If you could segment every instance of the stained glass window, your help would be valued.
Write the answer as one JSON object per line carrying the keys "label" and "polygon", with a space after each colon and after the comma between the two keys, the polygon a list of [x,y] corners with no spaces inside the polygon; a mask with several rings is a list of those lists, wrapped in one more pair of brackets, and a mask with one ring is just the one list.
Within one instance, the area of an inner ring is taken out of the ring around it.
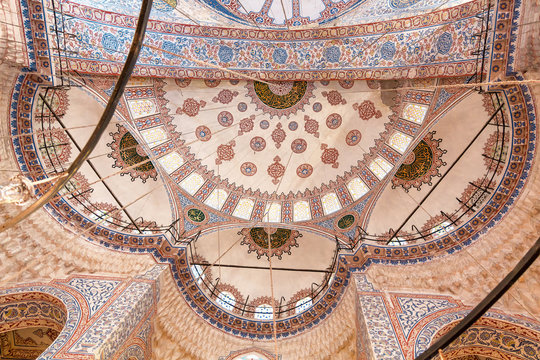
{"label": "stained glass window", "polygon": [[242,198],[238,203],[233,213],[233,216],[248,220],[251,218],[251,214],[254,206],[254,201],[250,199]]}
{"label": "stained glass window", "polygon": [[445,221],[440,224],[432,228],[432,233],[434,233],[439,236],[443,236],[447,233],[452,232],[450,231],[454,230],[454,226],[449,221]]}
{"label": "stained glass window", "polygon": [[409,145],[412,140],[412,138],[398,131],[397,131],[390,137],[389,141],[389,145],[393,148],[399,152],[403,154]]}
{"label": "stained glass window", "polygon": [[205,278],[205,274],[203,274],[203,270],[201,266],[199,265],[191,265],[190,268],[191,271],[195,280],[196,280],[198,284],[201,284],[204,278]]}
{"label": "stained glass window", "polygon": [[168,135],[163,126],[159,126],[150,129],[141,131],[140,133],[144,140],[148,145],[151,148],[155,147],[161,144],[167,140],[168,139]]}
{"label": "stained glass window", "polygon": [[248,354],[246,354],[235,357],[233,360],[265,360],[268,358],[264,357],[264,358],[256,354],[252,353]]}
{"label": "stained glass window", "polygon": [[308,202],[306,201],[299,201],[294,203],[293,212],[294,221],[303,221],[310,220],[311,218],[310,207]]}
{"label": "stained glass window", "polygon": [[280,222],[281,220],[281,204],[277,203],[267,203],[266,206],[265,212],[264,221],[269,222]]}
{"label": "stained glass window", "polygon": [[324,211],[326,215],[330,214],[342,208],[341,207],[339,200],[337,196],[334,192],[330,192],[322,197],[321,200]]}
{"label": "stained glass window", "polygon": [[295,309],[295,313],[297,314],[302,312],[306,310],[312,306],[313,304],[312,298],[310,297],[306,297],[296,302]]}
{"label": "stained glass window", "polygon": [[168,174],[170,174],[180,167],[184,163],[184,159],[176,152],[172,152],[159,158],[158,160],[161,165]]}
{"label": "stained glass window", "polygon": [[263,304],[256,307],[255,313],[254,315],[255,319],[264,320],[269,320],[273,318],[273,311],[271,306],[267,304]]}
{"label": "stained glass window", "polygon": [[356,177],[351,180],[347,185],[349,192],[354,200],[358,200],[360,198],[369,191],[369,188],[360,178]]}
{"label": "stained glass window", "polygon": [[140,100],[132,100],[128,101],[129,108],[132,114],[133,118],[139,118],[151,115],[157,113],[157,108],[155,103],[153,100],[145,99]]}
{"label": "stained glass window", "polygon": [[220,210],[226,201],[228,194],[225,190],[221,189],[215,189],[209,196],[205,201],[205,204],[215,209]]}
{"label": "stained glass window", "polygon": [[189,193],[189,194],[194,195],[197,191],[204,183],[205,181],[203,177],[197,173],[193,172],[183,180],[180,184],[181,187]]}
{"label": "stained glass window", "polygon": [[392,165],[387,161],[380,157],[378,157],[372,161],[369,165],[369,169],[381,180],[386,176],[386,174],[392,170]]}
{"label": "stained glass window", "polygon": [[228,310],[232,310],[234,307],[236,301],[234,296],[229,292],[225,291],[221,291],[223,292],[220,292],[216,300],[217,303],[222,307]]}
{"label": "stained glass window", "polygon": [[407,104],[404,108],[402,117],[407,120],[420,124],[424,123],[423,122],[428,108],[425,106],[414,104]]}
{"label": "stained glass window", "polygon": [[388,244],[388,245],[393,246],[397,246],[404,245],[405,243],[404,239],[399,237],[394,237]]}

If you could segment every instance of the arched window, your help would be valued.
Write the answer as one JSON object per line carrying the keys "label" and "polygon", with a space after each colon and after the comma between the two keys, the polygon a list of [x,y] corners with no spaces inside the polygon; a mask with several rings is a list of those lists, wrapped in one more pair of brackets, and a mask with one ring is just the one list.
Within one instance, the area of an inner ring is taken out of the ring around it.
{"label": "arched window", "polygon": [[380,157],[378,157],[372,161],[369,165],[369,169],[381,180],[386,176],[386,174],[392,170],[392,165],[387,161]]}
{"label": "arched window", "polygon": [[330,214],[341,209],[341,206],[339,200],[335,192],[331,192],[321,197],[321,200],[323,208],[325,214]]}
{"label": "arched window", "polygon": [[414,104],[407,104],[404,108],[403,110],[402,117],[407,120],[418,124],[422,124],[423,122],[428,108],[425,106]]}
{"label": "arched window", "polygon": [[254,315],[255,319],[264,320],[269,320],[273,318],[273,313],[272,306],[271,306],[267,304],[263,304],[256,307],[255,313]]}
{"label": "arched window", "polygon": [[412,138],[398,131],[396,131],[389,139],[389,145],[396,150],[402,154],[403,154],[409,145],[412,140]]}
{"label": "arched window", "polygon": [[220,306],[228,310],[233,310],[236,301],[234,296],[231,292],[223,291],[219,293],[219,294],[216,301]]}
{"label": "arched window", "polygon": [[265,360],[268,358],[264,357],[264,358],[259,355],[254,353],[250,353],[250,354],[241,355],[234,358],[233,360]]}
{"label": "arched window", "polygon": [[201,284],[205,277],[205,274],[203,274],[203,270],[201,265],[191,265],[190,269],[192,273],[195,280],[197,280],[197,284]]}
{"label": "arched window", "polygon": [[295,307],[295,313],[298,314],[306,310],[312,306],[313,304],[312,298],[310,297],[306,297],[296,302]]}
{"label": "arched window", "polygon": [[388,245],[393,246],[397,246],[404,245],[405,243],[404,239],[399,237],[394,237],[388,244]]}
{"label": "arched window", "polygon": [[443,236],[447,233],[452,232],[450,231],[454,230],[454,226],[449,221],[445,221],[432,228],[431,232],[439,236]]}

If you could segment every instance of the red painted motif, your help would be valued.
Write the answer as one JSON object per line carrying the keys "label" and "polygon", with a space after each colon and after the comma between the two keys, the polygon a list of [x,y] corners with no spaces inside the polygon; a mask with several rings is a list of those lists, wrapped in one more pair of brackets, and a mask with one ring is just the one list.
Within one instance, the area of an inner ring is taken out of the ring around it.
{"label": "red painted motif", "polygon": [[309,164],[306,163],[304,164],[299,165],[296,171],[298,177],[299,176],[301,178],[306,178],[310,176],[313,172],[313,167]]}
{"label": "red painted motif", "polygon": [[326,120],[326,124],[329,129],[337,129],[342,123],[342,116],[336,113],[333,113],[329,115]]}
{"label": "red painted motif", "polygon": [[351,146],[355,146],[356,145],[360,142],[361,138],[361,133],[359,130],[355,129],[349,132],[346,137],[346,141],[347,145]]}
{"label": "red painted motif", "polygon": [[254,122],[252,121],[256,118],[254,117],[256,116],[252,115],[248,118],[245,118],[241,120],[239,125],[240,129],[238,131],[238,135],[242,135],[245,133],[247,133],[253,130],[254,126]]}
{"label": "red painted motif", "polygon": [[329,103],[334,106],[337,105],[343,105],[347,103],[347,102],[338,91],[334,90],[332,90],[328,92],[324,91],[322,93],[323,96],[326,97]]}
{"label": "red painted motif", "polygon": [[209,128],[203,125],[197,127],[195,132],[196,134],[197,139],[198,139],[201,141],[205,142],[210,140],[212,136],[211,131]]}
{"label": "red painted motif", "polygon": [[191,117],[198,115],[200,109],[205,107],[206,103],[206,102],[202,100],[199,102],[192,98],[189,98],[184,101],[182,108],[178,108],[176,111],[177,114],[185,114]]}
{"label": "red painted motif", "polygon": [[256,174],[257,170],[257,168],[255,164],[251,162],[246,162],[241,165],[241,169],[240,169],[243,175],[248,176],[252,176]]}
{"label": "red painted motif", "polygon": [[339,151],[335,148],[328,148],[328,144],[322,144],[320,149],[324,151],[323,152],[321,156],[321,161],[325,164],[331,164],[333,168],[338,168],[339,166],[339,162],[337,162],[339,155]]}
{"label": "red painted motif", "polygon": [[261,137],[257,136],[253,138],[252,138],[250,142],[250,146],[252,150],[259,152],[265,149],[266,145],[265,139]]}
{"label": "red painted motif", "polygon": [[303,153],[307,148],[307,143],[304,139],[300,139],[299,137],[299,139],[295,139],[291,144],[291,150],[295,153]]}
{"label": "red painted motif", "polygon": [[226,111],[223,111],[219,113],[217,119],[219,124],[225,127],[228,127],[232,125],[234,120],[233,116],[230,112]]}
{"label": "red painted motif", "polygon": [[221,80],[217,79],[205,79],[204,82],[206,86],[212,88],[216,87],[220,84]]}
{"label": "red painted motif", "polygon": [[217,151],[218,158],[214,161],[217,165],[221,164],[224,161],[229,161],[233,159],[235,155],[233,148],[236,144],[237,143],[233,140],[227,144],[223,144],[218,146]]}
{"label": "red painted motif", "polygon": [[219,102],[223,104],[227,104],[231,102],[238,94],[238,91],[233,91],[226,89],[220,91],[218,95],[211,100],[215,103]]}
{"label": "red painted motif", "polygon": [[276,129],[272,132],[271,138],[272,136],[272,139],[275,143],[276,148],[280,148],[281,144],[285,139],[286,138],[286,134],[282,127],[281,123],[279,123],[276,125]]}
{"label": "red painted motif", "polygon": [[309,116],[305,115],[304,120],[305,120],[305,124],[304,128],[307,133],[311,134],[317,138],[319,137],[319,125],[317,121],[315,120],[310,118]]}
{"label": "red painted motif", "polygon": [[178,78],[174,80],[176,84],[177,85],[181,88],[185,88],[190,85],[191,81],[191,79],[182,78]]}
{"label": "red painted motif", "polygon": [[353,106],[354,110],[357,110],[361,119],[365,120],[369,120],[373,117],[378,118],[380,118],[382,115],[381,111],[377,110],[373,102],[369,100],[364,100],[361,104],[355,103]]}
{"label": "red painted motif", "polygon": [[275,184],[279,184],[279,178],[283,176],[285,171],[285,166],[284,166],[280,163],[281,159],[278,155],[274,159],[273,158],[274,162],[268,167],[267,171],[269,175],[273,178],[272,182]]}

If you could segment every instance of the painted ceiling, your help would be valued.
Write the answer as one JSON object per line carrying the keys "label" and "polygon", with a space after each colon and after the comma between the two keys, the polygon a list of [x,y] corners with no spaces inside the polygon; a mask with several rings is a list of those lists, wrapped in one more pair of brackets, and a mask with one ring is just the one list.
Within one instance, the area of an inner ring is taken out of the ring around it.
{"label": "painted ceiling", "polygon": [[[477,68],[471,39],[477,25],[478,1],[422,18],[435,28],[416,25],[397,33],[361,27],[335,29],[323,35],[309,29],[296,32],[254,30],[220,38],[228,29],[197,27],[197,31],[210,31],[208,38],[184,34],[194,29],[185,25],[173,30],[157,20],[151,24],[148,41],[169,52],[143,51],[136,74],[128,84],[108,131],[86,164],[46,209],[64,226],[93,242],[116,251],[152,254],[157,262],[169,264],[178,292],[195,312],[220,329],[242,337],[270,339],[273,335],[269,321],[225,302],[218,295],[226,291],[248,307],[284,302],[287,308],[276,322],[278,338],[294,335],[319,323],[330,314],[342,298],[353,271],[363,270],[372,263],[402,264],[423,262],[467,245],[502,218],[525,184],[535,149],[535,110],[527,87],[509,86],[492,94],[482,94],[460,85],[471,81],[469,74]],[[104,1],[78,4],[65,2],[66,14],[79,14],[80,19],[63,24],[74,35],[69,62],[77,72],[70,87],[48,89],[47,78],[21,74],[13,91],[10,127],[19,168],[35,180],[65,171],[96,124],[111,93],[132,32],[133,19],[93,8],[84,19],[78,12],[94,5],[115,11]],[[199,56],[267,76],[257,81],[199,65],[191,60]],[[268,260],[277,268],[312,269],[296,277],[277,275],[273,299],[269,299]],[[359,34],[386,38],[362,57],[350,39]],[[359,11],[367,2],[324,2],[343,5],[343,18]],[[387,68],[411,70],[415,66],[422,79],[410,80]],[[169,3],[157,1],[154,16],[167,16]],[[307,36],[306,46],[296,38],[279,47],[280,36]],[[389,27],[422,20],[420,16],[389,21]],[[311,296],[312,303],[296,312],[298,301]],[[218,11],[210,14],[221,22],[226,4]],[[312,284],[323,284],[320,294],[313,295]],[[427,3],[410,1],[401,3],[412,8]],[[342,68],[367,68],[363,75]],[[415,52],[413,44],[429,39]],[[189,51],[179,64],[176,55]],[[309,22],[323,22],[312,13]],[[356,31],[349,38],[338,31]],[[331,66],[330,80],[322,80]],[[40,194],[47,189],[44,184],[36,189]],[[493,65],[492,76],[502,70]],[[302,2],[283,2],[294,7]],[[45,98],[56,118],[40,96]]]}
{"label": "painted ceiling", "polygon": [[[468,2],[469,0],[311,0],[252,0],[248,1],[214,0],[199,0],[195,1],[181,0],[154,0],[151,19],[169,22],[215,26],[263,28],[282,28],[307,26],[337,26],[352,25],[396,18],[402,18],[429,12],[443,8],[447,8]],[[90,6],[94,8],[129,15],[137,15],[141,4],[140,0],[123,0],[119,1],[103,0],[76,0],[67,2]]]}
{"label": "painted ceiling", "polygon": [[[484,11],[482,2],[478,0],[449,8],[441,7],[428,15],[418,14],[411,17],[360,25],[337,24],[340,26],[326,29],[311,28],[293,31],[284,30],[238,29],[230,27],[205,26],[189,23],[174,24],[167,21],[150,21],[144,45],[134,75],[184,78],[237,79],[239,72],[257,78],[279,80],[311,80],[360,78],[379,79],[474,75],[478,58],[472,53],[479,47],[478,38],[473,35],[481,31],[481,21],[476,15]],[[65,32],[76,35],[63,38],[60,52],[51,56],[61,57],[67,69],[81,73],[109,75],[120,73],[131,42],[137,15],[110,12],[116,7],[107,3],[103,10],[96,7],[101,3],[80,4],[67,1],[62,6],[64,17],[54,14],[52,10],[47,11],[47,21],[59,24]],[[195,7],[202,12],[205,7],[192,1],[185,8]],[[49,63],[45,60],[36,65],[46,69]],[[66,20],[72,17],[78,21]]]}

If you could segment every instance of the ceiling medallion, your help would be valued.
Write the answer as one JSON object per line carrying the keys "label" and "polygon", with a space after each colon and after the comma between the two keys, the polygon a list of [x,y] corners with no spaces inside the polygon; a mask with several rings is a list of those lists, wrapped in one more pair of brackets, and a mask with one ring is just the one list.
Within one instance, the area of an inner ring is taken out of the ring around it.
{"label": "ceiling medallion", "polygon": [[439,168],[447,163],[442,161],[442,157],[447,151],[440,148],[439,145],[442,139],[433,139],[434,132],[430,132],[425,136],[405,159],[392,180],[392,188],[396,188],[400,185],[407,192],[412,186],[420,190],[422,184],[432,185],[431,178],[435,176],[441,176]]}
{"label": "ceiling medallion", "polygon": [[285,82],[275,82],[270,84],[256,81],[250,81],[245,85],[248,91],[248,95],[257,108],[270,115],[271,117],[276,116],[280,117],[284,116],[287,117],[291,114],[295,114],[299,109],[303,109],[304,106],[309,103],[309,99],[314,96],[313,94],[314,86],[312,82],[303,81]]}
{"label": "ceiling medallion", "polygon": [[276,256],[281,260],[283,253],[291,254],[291,248],[299,246],[296,239],[303,236],[298,231],[294,230],[280,228],[274,229],[276,228],[265,229],[261,227],[257,227],[253,228],[244,228],[237,234],[244,235],[240,245],[249,245],[248,253],[255,252],[257,253],[257,258],[260,259],[263,255],[268,257],[268,238],[270,237],[271,256]]}
{"label": "ceiling medallion", "polygon": [[352,214],[347,214],[337,220],[336,224],[340,231],[341,230],[349,230],[356,222],[356,217]]}
{"label": "ceiling medallion", "polygon": [[153,180],[157,180],[157,172],[151,160],[133,168],[128,168],[134,165],[150,159],[142,147],[128,130],[124,127],[117,124],[118,131],[115,133],[110,133],[114,142],[106,144],[112,149],[112,153],[108,154],[108,157],[115,159],[114,168],[129,169],[121,173],[121,175],[130,174],[132,182],[139,177],[144,184],[148,178],[152,178]]}

